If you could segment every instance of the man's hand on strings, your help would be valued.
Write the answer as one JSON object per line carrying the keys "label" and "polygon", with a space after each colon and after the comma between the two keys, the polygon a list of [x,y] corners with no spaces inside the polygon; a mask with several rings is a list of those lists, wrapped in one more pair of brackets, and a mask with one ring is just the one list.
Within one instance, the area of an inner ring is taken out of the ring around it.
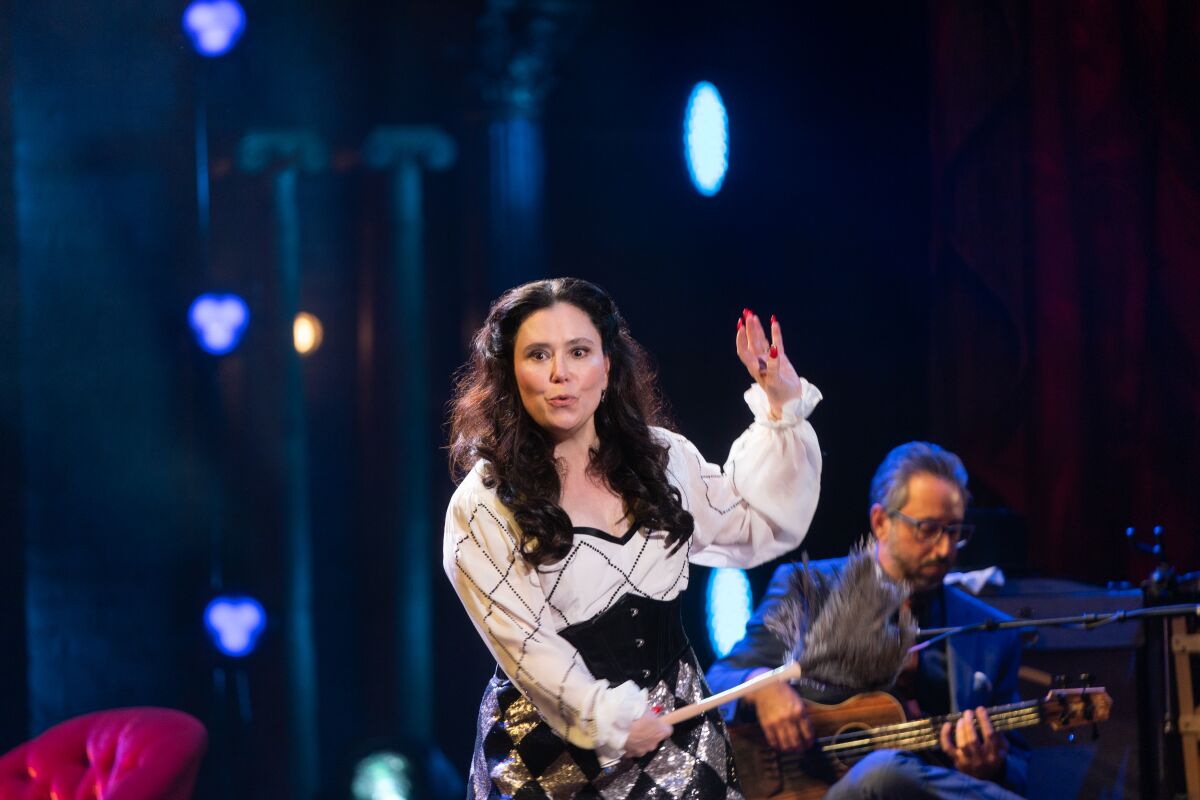
{"label": "man's hand on strings", "polygon": [[[979,706],[975,711],[965,710],[957,723],[943,723],[940,735],[942,749],[952,758],[956,769],[964,773],[980,779],[993,780],[1002,774],[1008,750],[1007,739],[1001,734],[995,732],[985,708]],[[975,730],[977,720],[979,731]]]}

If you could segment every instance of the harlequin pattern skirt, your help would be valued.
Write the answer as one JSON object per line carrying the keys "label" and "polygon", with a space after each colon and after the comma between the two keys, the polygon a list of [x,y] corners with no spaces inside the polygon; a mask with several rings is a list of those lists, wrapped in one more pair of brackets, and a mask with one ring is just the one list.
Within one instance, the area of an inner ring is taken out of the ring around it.
{"label": "harlequin pattern skirt", "polygon": [[[604,770],[593,751],[575,747],[555,734],[533,707],[508,680],[499,674],[490,681],[481,704],[477,737],[469,781],[468,800],[521,800],[581,798],[585,800],[743,800],[724,726],[717,709],[676,725],[673,733],[658,749],[637,759],[624,759]],[[661,705],[664,712],[702,700],[709,692],[691,648],[649,692],[651,705]]]}

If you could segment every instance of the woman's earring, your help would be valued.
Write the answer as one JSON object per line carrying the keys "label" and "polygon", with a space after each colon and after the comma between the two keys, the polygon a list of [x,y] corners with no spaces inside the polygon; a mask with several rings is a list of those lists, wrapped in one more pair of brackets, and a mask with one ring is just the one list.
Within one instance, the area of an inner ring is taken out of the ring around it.
{"label": "woman's earring", "polygon": [[600,398],[600,402],[604,402],[606,395],[606,388],[605,388],[601,390]]}

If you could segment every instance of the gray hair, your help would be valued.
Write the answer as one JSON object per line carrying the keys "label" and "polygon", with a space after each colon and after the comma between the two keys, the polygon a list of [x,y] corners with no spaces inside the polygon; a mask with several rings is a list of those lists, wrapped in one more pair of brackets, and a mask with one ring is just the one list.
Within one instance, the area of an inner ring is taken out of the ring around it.
{"label": "gray hair", "polygon": [[920,441],[913,441],[898,446],[889,452],[876,471],[871,483],[869,499],[869,508],[878,503],[887,513],[898,511],[908,502],[908,485],[911,478],[918,474],[929,474],[954,483],[958,488],[965,503],[969,501],[968,475],[960,457],[936,444]]}

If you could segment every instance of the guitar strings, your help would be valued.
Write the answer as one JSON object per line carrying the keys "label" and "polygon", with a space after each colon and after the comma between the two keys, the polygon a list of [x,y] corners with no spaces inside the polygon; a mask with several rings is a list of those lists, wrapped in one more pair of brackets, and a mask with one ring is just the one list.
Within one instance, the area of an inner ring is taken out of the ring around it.
{"label": "guitar strings", "polygon": [[[840,737],[821,737],[815,743],[825,755],[852,760],[884,747],[912,750],[928,749],[940,745],[938,733],[942,723],[957,721],[963,714],[959,713],[941,717],[894,725],[876,729],[876,733],[856,732]],[[1037,724],[1041,721],[1041,711],[1036,701],[995,708],[990,716],[994,731],[1001,732]],[[780,761],[785,763],[791,761],[798,762],[804,760],[810,754],[794,754],[780,753]]]}
{"label": "guitar strings", "polygon": [[[922,729],[931,725],[939,726],[945,722],[956,722],[963,715],[959,712],[942,716],[883,726],[869,731],[857,731],[846,736],[837,737],[840,741],[848,736],[869,737],[876,734],[885,735],[912,730]],[[1002,718],[1011,713],[1023,713],[1029,710],[1038,711],[1039,701],[1034,700],[998,706],[989,711],[989,717],[993,719]],[[827,741],[832,742],[836,738],[831,736],[817,741],[820,742]]]}
{"label": "guitar strings", "polygon": [[[940,745],[939,731],[943,723],[955,723],[964,716],[959,712],[938,717],[884,726],[867,731],[854,731],[838,736],[819,737],[814,743],[815,747],[804,753],[775,753],[779,767],[795,765],[817,754],[833,759],[852,761],[884,747],[911,750],[931,749]],[[1003,732],[1039,724],[1044,720],[1044,713],[1044,700],[1031,700],[989,708],[989,717],[994,731]]]}
{"label": "guitar strings", "polygon": [[[886,747],[897,749],[917,750],[938,747],[940,726],[928,720],[923,723],[923,728],[879,735],[866,735],[834,742],[832,736],[824,739],[830,743],[821,747],[826,754],[852,758]],[[1041,721],[1040,713],[1035,708],[1026,711],[1012,712],[993,718],[993,729],[1000,732],[1036,724]]]}
{"label": "guitar strings", "polygon": [[[818,740],[818,744],[829,743],[826,749],[839,750],[865,744],[903,741],[928,735],[935,735],[944,722],[955,722],[963,715],[956,714],[943,717],[924,720],[900,726],[890,726],[870,732],[865,731],[841,737],[828,737]],[[1010,730],[1013,724],[1040,721],[1040,710],[1035,707],[1002,712],[989,715],[994,727],[1003,726]]]}
{"label": "guitar strings", "polygon": [[[834,755],[852,757],[865,754],[883,747],[898,749],[913,750],[927,749],[936,747],[940,744],[939,729],[932,726],[922,731],[914,731],[906,735],[895,735],[883,737],[873,737],[855,742],[837,743],[825,748],[825,752]],[[1035,724],[1040,721],[1040,715],[1036,714],[1017,714],[996,720],[993,724],[994,731],[1001,732]]]}

